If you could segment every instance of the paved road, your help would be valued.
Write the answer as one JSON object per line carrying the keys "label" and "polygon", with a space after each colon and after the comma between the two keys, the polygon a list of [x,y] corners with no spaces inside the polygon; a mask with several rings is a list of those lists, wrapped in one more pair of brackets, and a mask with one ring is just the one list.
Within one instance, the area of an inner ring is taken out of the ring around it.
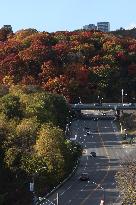
{"label": "paved road", "polygon": [[[56,204],[56,196],[59,191],[59,205],[95,205],[100,204],[101,199],[104,199],[106,205],[115,204],[118,199],[118,191],[116,190],[116,186],[114,178],[115,173],[120,167],[120,160],[127,154],[121,145],[119,141],[118,133],[115,125],[112,120],[100,120],[96,121],[92,120],[87,120],[77,120],[72,122],[71,129],[71,136],[77,136],[76,139],[80,144],[82,144],[86,152],[82,157],[79,167],[77,171],[70,180],[69,180],[53,194],[48,199]],[[83,172],[88,172],[90,180],[86,181],[80,181],[79,177]],[[90,154],[91,151],[95,151],[97,154],[96,158],[91,157]],[[88,127],[91,133],[91,134],[87,136],[85,127]]]}

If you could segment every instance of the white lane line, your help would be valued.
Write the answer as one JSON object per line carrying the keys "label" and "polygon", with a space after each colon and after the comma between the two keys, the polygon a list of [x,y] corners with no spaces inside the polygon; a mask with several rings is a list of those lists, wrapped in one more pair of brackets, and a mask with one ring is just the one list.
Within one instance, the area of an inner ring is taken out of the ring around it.
{"label": "white lane line", "polygon": [[88,180],[86,185],[84,186],[83,187],[80,191],[82,192],[85,191],[85,188],[90,185],[92,185],[92,181],[90,180]]}
{"label": "white lane line", "polygon": [[72,185],[70,186],[60,194],[61,196],[72,187]]}
{"label": "white lane line", "polygon": [[89,198],[90,198],[94,191],[95,192],[98,188],[98,187],[102,185],[103,181],[104,182],[108,175],[111,167],[110,164],[111,161],[109,156],[108,151],[105,146],[105,144],[103,140],[102,136],[99,130],[98,122],[97,121],[98,133],[98,134],[101,140],[101,142],[105,151],[106,155],[108,158],[108,166],[106,172],[106,173],[100,182],[99,186],[98,184],[97,186],[94,190],[93,188],[93,192],[89,193],[87,197],[82,201],[80,205],[86,204],[85,203],[88,199]]}
{"label": "white lane line", "polygon": [[83,170],[86,170],[87,166],[86,168],[85,166]]}

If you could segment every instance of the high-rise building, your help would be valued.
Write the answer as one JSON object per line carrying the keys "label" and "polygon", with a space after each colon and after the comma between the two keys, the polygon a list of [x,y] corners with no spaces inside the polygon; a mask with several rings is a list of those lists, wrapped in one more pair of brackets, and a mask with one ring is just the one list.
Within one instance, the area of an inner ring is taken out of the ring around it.
{"label": "high-rise building", "polygon": [[97,22],[97,30],[99,30],[105,32],[109,32],[110,30],[110,23],[108,22]]}
{"label": "high-rise building", "polygon": [[88,30],[99,30],[105,32],[109,32],[110,30],[110,23],[108,22],[97,22],[97,27],[95,24],[91,24],[83,26],[83,29]]}
{"label": "high-rise building", "polygon": [[83,26],[83,29],[88,30],[97,30],[97,26],[94,25],[96,24],[91,24]]}

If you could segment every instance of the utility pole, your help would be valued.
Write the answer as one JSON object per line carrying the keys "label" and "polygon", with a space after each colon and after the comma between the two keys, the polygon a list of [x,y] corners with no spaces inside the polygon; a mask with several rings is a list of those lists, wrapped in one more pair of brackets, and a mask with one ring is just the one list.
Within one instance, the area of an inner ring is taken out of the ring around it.
{"label": "utility pole", "polygon": [[57,193],[57,205],[59,205],[59,193]]}
{"label": "utility pole", "polygon": [[123,89],[121,90],[122,94],[122,103],[123,105],[123,100],[124,90]]}
{"label": "utility pole", "polygon": [[123,133],[122,124],[120,122],[121,134]]}

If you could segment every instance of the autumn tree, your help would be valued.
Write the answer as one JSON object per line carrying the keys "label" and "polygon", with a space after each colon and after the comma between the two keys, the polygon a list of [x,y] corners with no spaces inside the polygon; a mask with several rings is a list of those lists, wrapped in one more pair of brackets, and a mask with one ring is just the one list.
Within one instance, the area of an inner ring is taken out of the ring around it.
{"label": "autumn tree", "polygon": [[36,151],[38,156],[41,156],[45,158],[48,171],[51,174],[55,181],[57,181],[63,177],[64,175],[64,168],[65,164],[64,151],[65,147],[64,142],[64,135],[63,131],[59,128],[58,127],[54,127],[53,124],[46,124],[41,127],[38,138],[36,143],[35,148]]}
{"label": "autumn tree", "polygon": [[0,41],[6,41],[9,35],[12,34],[13,34],[12,27],[10,25],[7,25],[3,26],[0,30]]}
{"label": "autumn tree", "polygon": [[134,151],[133,151],[124,159],[121,168],[121,170],[117,173],[116,178],[119,190],[120,190],[121,197],[123,204],[123,205],[127,205],[130,204],[135,205],[136,199],[136,180],[135,176],[136,170],[136,162],[135,158],[136,156],[136,152]]}

